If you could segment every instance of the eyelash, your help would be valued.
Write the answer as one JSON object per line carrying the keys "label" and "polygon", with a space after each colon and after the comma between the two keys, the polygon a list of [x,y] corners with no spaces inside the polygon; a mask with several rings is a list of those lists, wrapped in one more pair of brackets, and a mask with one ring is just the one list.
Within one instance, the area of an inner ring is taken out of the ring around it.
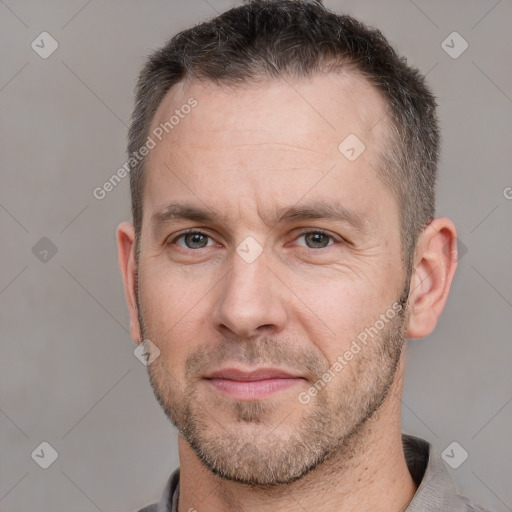
{"label": "eyelash", "polygon": [[[205,236],[211,239],[213,238],[206,233],[202,231],[193,228],[182,232],[167,243],[166,245],[175,244],[177,240],[178,240],[189,234],[197,234]],[[335,237],[327,232],[321,229],[315,229],[313,230],[304,230],[300,232],[296,238],[299,238],[305,235],[310,234],[319,234],[324,235],[331,239],[332,241],[336,242]],[[303,246],[303,248],[309,250],[314,251],[318,251],[321,249],[326,249],[335,244],[329,244],[328,246],[319,248],[314,248]],[[206,247],[195,249],[185,248],[178,246],[181,249],[185,251],[197,252],[201,249],[205,249]],[[343,240],[339,240],[339,242],[343,242]]]}

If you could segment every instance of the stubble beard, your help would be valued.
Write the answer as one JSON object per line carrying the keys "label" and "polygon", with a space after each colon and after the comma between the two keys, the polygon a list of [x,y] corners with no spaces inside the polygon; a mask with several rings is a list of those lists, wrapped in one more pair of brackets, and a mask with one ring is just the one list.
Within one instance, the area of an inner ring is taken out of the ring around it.
{"label": "stubble beard", "polygon": [[[307,404],[296,403],[303,409],[290,413],[285,410],[285,404],[271,400],[259,401],[236,401],[221,397],[215,400],[209,394],[207,401],[200,384],[200,369],[211,368],[212,361],[238,361],[242,363],[275,366],[285,362],[290,368],[307,369],[308,374],[317,376],[309,385],[320,380],[330,367],[313,351],[298,351],[270,338],[262,338],[249,342],[242,340],[227,340],[219,347],[202,346],[187,358],[185,383],[179,382],[166,366],[166,362],[162,356],[148,366],[148,373],[155,397],[170,420],[184,437],[206,468],[221,478],[248,485],[266,488],[293,483],[333,457],[351,458],[363,441],[358,435],[383,404],[395,379],[406,338],[407,304],[410,284],[409,279],[398,301],[402,307],[395,317],[356,355],[352,361]],[[149,336],[144,320],[137,287],[139,318],[143,339]],[[166,342],[149,337],[160,348]],[[293,424],[286,423],[289,416],[294,418]]]}

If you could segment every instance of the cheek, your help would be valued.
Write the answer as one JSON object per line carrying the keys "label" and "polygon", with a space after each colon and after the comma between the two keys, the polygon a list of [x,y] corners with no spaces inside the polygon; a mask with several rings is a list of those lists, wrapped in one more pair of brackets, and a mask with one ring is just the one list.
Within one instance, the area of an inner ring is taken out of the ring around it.
{"label": "cheek", "polygon": [[292,317],[305,330],[304,334],[310,343],[314,343],[328,361],[332,362],[349,348],[353,340],[366,328],[373,325],[381,313],[385,313],[396,298],[390,290],[382,287],[382,283],[378,284],[363,280],[338,280],[334,277],[329,280],[319,282],[314,286],[306,282],[296,282],[292,288],[294,292],[293,299],[290,304]]}
{"label": "cheek", "polygon": [[159,258],[163,261],[148,261],[144,267],[141,266],[139,285],[141,300],[145,306],[145,315],[150,317],[155,323],[160,322],[169,328],[181,319],[194,313],[195,305],[200,303],[215,283],[214,275],[202,272],[192,265],[181,269],[171,265],[163,258]]}
{"label": "cheek", "polygon": [[147,336],[158,345],[164,360],[172,360],[172,367],[176,369],[182,367],[181,363],[190,351],[194,344],[199,344],[205,336],[199,332],[204,328],[204,319],[207,315],[207,293],[210,288],[200,279],[185,279],[177,272],[159,272],[155,270],[150,270],[141,275],[139,285],[140,297],[145,327]]}

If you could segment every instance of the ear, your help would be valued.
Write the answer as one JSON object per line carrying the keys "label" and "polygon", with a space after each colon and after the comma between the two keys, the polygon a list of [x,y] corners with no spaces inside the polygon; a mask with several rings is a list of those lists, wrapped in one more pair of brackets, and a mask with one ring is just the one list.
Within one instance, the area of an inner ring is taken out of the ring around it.
{"label": "ear", "polygon": [[138,316],[138,311],[135,288],[135,276],[136,270],[135,253],[136,249],[135,238],[135,232],[131,223],[127,222],[123,222],[118,226],[117,231],[118,261],[124,284],[126,300],[130,316],[130,332],[133,339],[137,344],[141,344],[141,331]]}
{"label": "ear", "polygon": [[449,292],[451,284],[457,265],[457,233],[454,225],[448,218],[436,218],[428,225],[419,237],[415,253],[415,262],[411,284],[409,301],[410,311],[407,335],[410,338],[421,338],[427,336],[433,331],[444,308]]}

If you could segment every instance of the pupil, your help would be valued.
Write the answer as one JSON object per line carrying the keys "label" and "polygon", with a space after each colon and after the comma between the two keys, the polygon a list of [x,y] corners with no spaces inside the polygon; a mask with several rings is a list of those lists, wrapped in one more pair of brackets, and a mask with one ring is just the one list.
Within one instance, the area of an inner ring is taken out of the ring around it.
{"label": "pupil", "polygon": [[328,238],[323,234],[321,233],[314,233],[309,235],[308,235],[313,244],[320,244],[321,247],[325,246],[325,244],[322,244],[322,237],[324,240]]}
{"label": "pupil", "polygon": [[[187,235],[188,240],[192,245],[196,244],[200,244],[201,247],[204,247],[204,243],[202,246],[201,243],[202,239],[205,239],[205,236],[200,234],[194,233]],[[188,242],[187,245],[189,245]]]}

